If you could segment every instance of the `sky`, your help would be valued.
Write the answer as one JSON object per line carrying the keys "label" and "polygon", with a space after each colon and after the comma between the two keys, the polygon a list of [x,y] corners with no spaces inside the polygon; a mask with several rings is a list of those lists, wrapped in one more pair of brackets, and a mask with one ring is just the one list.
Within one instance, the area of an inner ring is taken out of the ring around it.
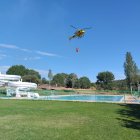
{"label": "sky", "polygon": [[[8,68],[14,65],[23,65],[27,68],[36,70],[42,75],[40,76],[47,78],[48,70],[51,69],[53,74],[62,73],[75,73],[79,78],[85,76],[89,78],[92,82],[96,82],[96,77],[99,72],[108,71],[112,72],[114,75],[116,80],[125,78],[123,65],[125,61],[126,52],[131,52],[131,54],[138,67],[140,67],[140,7],[140,0],[1,0],[0,3],[0,72],[5,73],[8,69]],[[68,40],[76,30],[69,25],[72,25],[78,28],[92,27],[92,29],[86,31],[84,38]],[[75,50],[77,48],[81,49],[77,54]]]}

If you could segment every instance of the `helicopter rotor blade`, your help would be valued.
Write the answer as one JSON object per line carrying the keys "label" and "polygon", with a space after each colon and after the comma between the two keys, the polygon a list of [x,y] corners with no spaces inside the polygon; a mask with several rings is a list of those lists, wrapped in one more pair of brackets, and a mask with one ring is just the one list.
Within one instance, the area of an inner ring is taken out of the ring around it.
{"label": "helicopter rotor blade", "polygon": [[77,29],[79,28],[77,28],[72,25],[70,25],[72,28]]}
{"label": "helicopter rotor blade", "polygon": [[85,27],[87,28],[83,28],[83,30],[91,29],[93,27]]}

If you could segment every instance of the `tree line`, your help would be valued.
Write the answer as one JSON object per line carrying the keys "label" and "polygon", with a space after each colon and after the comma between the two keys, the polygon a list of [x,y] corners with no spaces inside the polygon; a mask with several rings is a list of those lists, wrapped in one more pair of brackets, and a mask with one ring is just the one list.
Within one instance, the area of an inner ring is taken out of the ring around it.
{"label": "tree line", "polygon": [[47,84],[55,86],[60,86],[68,88],[78,88],[87,89],[93,87],[97,89],[110,90],[127,90],[133,87],[133,88],[137,89],[138,86],[140,82],[140,71],[137,66],[135,62],[132,57],[131,53],[129,52],[127,52],[125,57],[124,68],[124,73],[126,77],[125,79],[119,80],[115,80],[115,77],[113,73],[109,71],[103,71],[98,73],[96,77],[97,79],[98,80],[94,83],[91,82],[88,77],[84,76],[79,78],[78,77],[75,73],[66,74],[68,73],[58,73],[54,75],[53,74],[51,70],[49,70],[48,75],[45,76],[48,78],[43,77],[42,79],[41,76],[38,71],[36,71],[32,69],[29,69],[22,65],[16,65],[12,66],[8,69],[6,73],[9,74],[13,74],[22,76],[22,80],[28,82],[34,82],[38,84]]}

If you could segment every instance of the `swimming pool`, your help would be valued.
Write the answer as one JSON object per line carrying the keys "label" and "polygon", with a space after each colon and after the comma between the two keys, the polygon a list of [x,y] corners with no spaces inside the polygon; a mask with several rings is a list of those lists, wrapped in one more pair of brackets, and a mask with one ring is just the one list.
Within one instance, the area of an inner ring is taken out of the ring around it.
{"label": "swimming pool", "polygon": [[52,100],[67,101],[81,101],[96,102],[122,102],[124,100],[124,96],[122,95],[56,95],[54,96],[45,96],[39,97],[39,99],[46,100]]}

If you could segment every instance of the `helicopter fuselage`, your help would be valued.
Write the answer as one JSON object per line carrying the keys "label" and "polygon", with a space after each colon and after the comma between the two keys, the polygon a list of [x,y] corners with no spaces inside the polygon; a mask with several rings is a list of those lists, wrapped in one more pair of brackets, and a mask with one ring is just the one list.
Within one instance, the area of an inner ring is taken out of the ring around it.
{"label": "helicopter fuselage", "polygon": [[71,25],[72,28],[76,29],[76,31],[73,36],[69,37],[69,41],[70,40],[74,38],[80,38],[84,36],[85,32],[85,30],[90,29],[91,29],[91,27],[83,28],[81,28],[79,29]]}
{"label": "helicopter fuselage", "polygon": [[74,33],[75,35],[75,36],[80,38],[83,37],[83,36],[85,32],[85,31],[81,29],[82,30],[78,30]]}

